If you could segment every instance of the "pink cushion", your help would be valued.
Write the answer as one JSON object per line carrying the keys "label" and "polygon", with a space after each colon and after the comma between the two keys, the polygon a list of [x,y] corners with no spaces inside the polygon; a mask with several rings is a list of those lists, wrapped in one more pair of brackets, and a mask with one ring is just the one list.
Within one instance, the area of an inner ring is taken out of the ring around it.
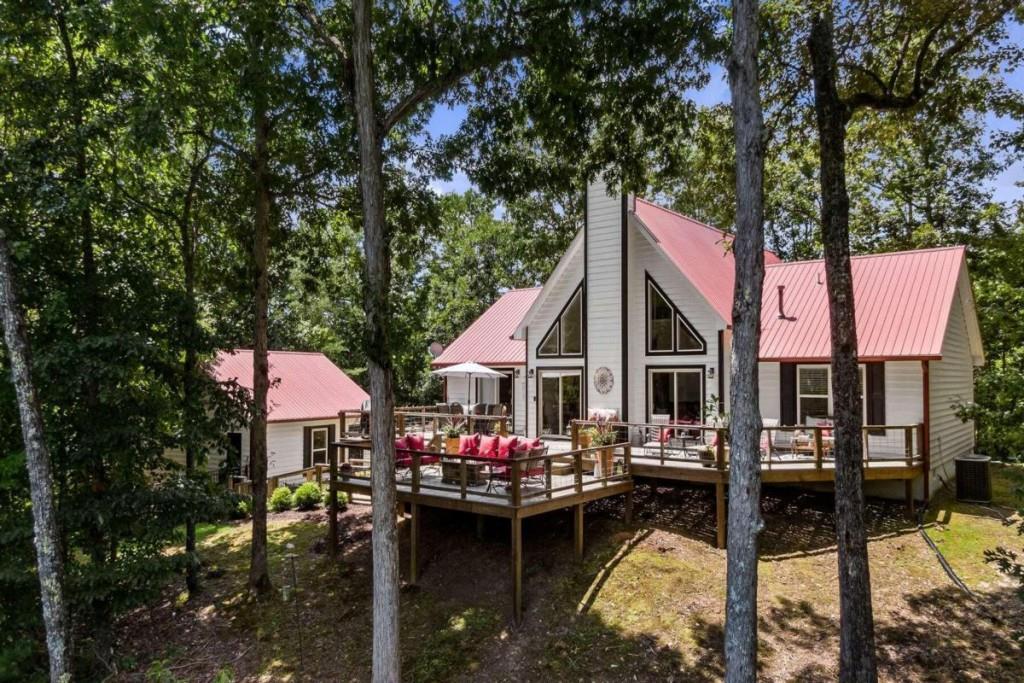
{"label": "pink cushion", "polygon": [[519,438],[515,436],[510,437],[500,437],[498,444],[498,458],[508,458],[511,452],[515,451],[519,443]]}
{"label": "pink cushion", "polygon": [[420,433],[414,433],[406,436],[407,443],[410,450],[422,451],[426,450],[426,445],[424,435]]}
{"label": "pink cushion", "polygon": [[821,432],[823,436],[831,436],[833,423],[831,420],[824,420],[819,422],[817,426],[822,428]]}
{"label": "pink cushion", "polygon": [[479,441],[478,454],[482,457],[499,457],[499,436],[482,436]]}
{"label": "pink cushion", "polygon": [[543,446],[542,438],[538,437],[531,440],[524,440],[524,442],[530,449],[537,448],[542,448]]}
{"label": "pink cushion", "polygon": [[461,435],[459,438],[459,455],[477,455],[481,438],[479,434],[474,434],[472,435]]}
{"label": "pink cushion", "polygon": [[408,450],[409,446],[407,437],[402,437],[395,440],[396,458],[396,464],[406,466],[411,462],[411,455]]}

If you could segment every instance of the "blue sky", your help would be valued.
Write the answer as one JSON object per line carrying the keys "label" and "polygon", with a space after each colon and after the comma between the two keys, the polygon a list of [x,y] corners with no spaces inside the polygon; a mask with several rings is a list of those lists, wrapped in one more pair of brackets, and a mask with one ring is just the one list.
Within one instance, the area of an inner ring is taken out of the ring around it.
{"label": "blue sky", "polygon": [[[1014,184],[1024,180],[1024,163],[1017,162],[1004,171],[993,183],[994,197],[997,201],[1007,202],[1024,200],[1024,189]],[[713,66],[710,83],[704,89],[686,94],[700,104],[713,104],[727,101],[729,97],[729,88],[724,70],[718,66]],[[465,117],[465,107],[437,107],[427,127],[433,137],[454,132]],[[436,181],[433,187],[442,192],[452,191],[461,192],[470,188],[471,184],[465,174],[459,173],[450,181]],[[985,119],[990,132],[1009,130],[1016,126],[1012,121],[989,114]],[[1024,90],[1024,69],[1020,68],[1007,74],[1007,84],[1017,90]],[[1015,23],[1011,25],[1009,36],[1010,40],[1019,44],[1024,42],[1024,26]]]}

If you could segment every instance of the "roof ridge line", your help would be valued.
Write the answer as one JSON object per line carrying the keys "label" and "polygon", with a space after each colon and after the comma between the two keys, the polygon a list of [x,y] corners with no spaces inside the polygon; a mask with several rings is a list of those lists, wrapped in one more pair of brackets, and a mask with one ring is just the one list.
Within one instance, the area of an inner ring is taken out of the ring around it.
{"label": "roof ridge line", "polygon": [[[966,245],[948,245],[950,246],[923,248],[921,249],[909,249],[887,252],[881,252],[864,254],[852,255],[850,260],[861,260],[880,257],[888,257],[900,255],[930,252],[966,250]],[[781,261],[777,263],[769,264],[765,264],[766,268],[789,266],[801,264],[806,264],[823,263],[825,258],[817,258],[815,259],[807,259],[792,261]]]}

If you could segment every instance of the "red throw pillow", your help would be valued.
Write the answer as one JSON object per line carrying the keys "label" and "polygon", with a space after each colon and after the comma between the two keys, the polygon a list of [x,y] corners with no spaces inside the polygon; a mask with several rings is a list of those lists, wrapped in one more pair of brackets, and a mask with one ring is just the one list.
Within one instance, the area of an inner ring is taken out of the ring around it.
{"label": "red throw pillow", "polygon": [[498,458],[508,458],[511,452],[516,450],[519,443],[519,438],[515,436],[510,437],[500,437],[498,443]]}
{"label": "red throw pillow", "polygon": [[537,448],[543,448],[543,443],[541,437],[537,437],[530,441],[523,441],[530,449]]}
{"label": "red throw pillow", "polygon": [[396,460],[400,462],[409,460],[411,456],[408,450],[409,446],[408,441],[406,437],[402,437],[395,440]]}
{"label": "red throw pillow", "polygon": [[458,455],[477,455],[480,442],[480,434],[474,434],[472,435],[461,435],[460,438]]}
{"label": "red throw pillow", "polygon": [[420,433],[416,433],[414,434],[410,434],[405,437],[407,441],[409,449],[417,451],[426,451],[426,445],[424,435]]}
{"label": "red throw pillow", "polygon": [[485,436],[481,438],[480,437],[478,454],[482,457],[490,457],[495,458],[499,456],[499,436]]}

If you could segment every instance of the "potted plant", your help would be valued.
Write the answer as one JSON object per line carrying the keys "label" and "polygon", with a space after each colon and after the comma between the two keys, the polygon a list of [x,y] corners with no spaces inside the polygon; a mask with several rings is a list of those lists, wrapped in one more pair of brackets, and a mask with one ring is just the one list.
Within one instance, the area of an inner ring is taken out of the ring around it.
{"label": "potted plant", "polygon": [[465,427],[461,418],[452,418],[442,429],[445,440],[445,452],[451,454],[458,453],[460,438],[465,432]]}
{"label": "potted plant", "polygon": [[597,463],[599,471],[595,470],[595,476],[610,476],[613,471],[613,450],[611,446],[617,442],[617,435],[608,418],[599,418],[596,422],[595,426],[589,429],[589,442],[592,447],[602,448],[597,453]]}
{"label": "potted plant", "polygon": [[586,448],[590,447],[594,436],[597,431],[595,427],[590,427],[579,430],[578,435],[578,448]]}

